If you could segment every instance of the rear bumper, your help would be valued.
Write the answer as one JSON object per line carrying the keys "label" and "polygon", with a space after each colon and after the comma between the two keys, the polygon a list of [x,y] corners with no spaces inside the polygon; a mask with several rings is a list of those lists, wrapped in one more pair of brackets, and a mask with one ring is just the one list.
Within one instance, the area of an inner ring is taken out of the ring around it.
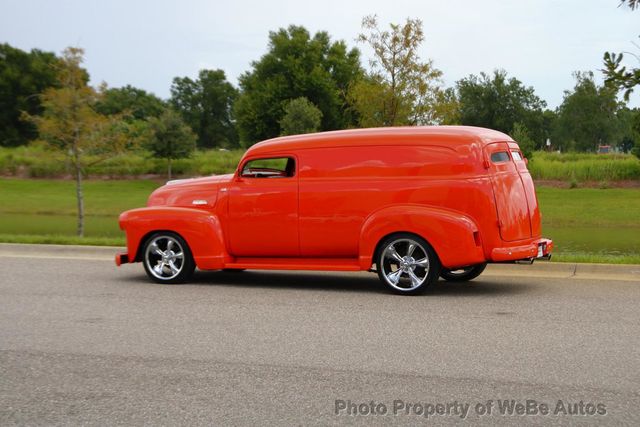
{"label": "rear bumper", "polygon": [[120,253],[115,255],[115,262],[117,266],[119,266],[123,264],[129,263],[129,257],[127,253]]}
{"label": "rear bumper", "polygon": [[491,258],[493,262],[505,262],[525,260],[544,259],[548,259],[553,249],[553,243],[551,239],[541,238],[533,241],[524,245],[509,247],[504,247],[494,248],[491,253]]}

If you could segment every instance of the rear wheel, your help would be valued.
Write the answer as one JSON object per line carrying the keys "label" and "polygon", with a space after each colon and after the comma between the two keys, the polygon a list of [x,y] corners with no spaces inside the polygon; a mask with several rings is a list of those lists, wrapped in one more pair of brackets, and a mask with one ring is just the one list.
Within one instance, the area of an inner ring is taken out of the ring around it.
{"label": "rear wheel", "polygon": [[440,275],[444,280],[453,282],[468,281],[473,279],[477,277],[486,269],[487,263],[483,263],[475,265],[453,270],[443,269]]}
{"label": "rear wheel", "polygon": [[406,233],[401,233],[387,237],[381,244],[376,261],[378,274],[381,281],[395,293],[408,295],[421,293],[429,285],[437,280],[440,269],[440,262],[434,250],[425,240],[418,236]]}
{"label": "rear wheel", "polygon": [[168,284],[183,283],[191,277],[195,268],[195,264],[190,250],[184,239],[175,233],[169,232],[160,232],[154,234],[147,239],[143,251],[143,265],[148,276],[155,282]]}

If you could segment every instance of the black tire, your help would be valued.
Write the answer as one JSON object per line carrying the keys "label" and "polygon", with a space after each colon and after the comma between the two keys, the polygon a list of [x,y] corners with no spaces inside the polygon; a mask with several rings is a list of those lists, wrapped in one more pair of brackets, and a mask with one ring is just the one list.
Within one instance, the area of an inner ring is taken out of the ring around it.
{"label": "black tire", "polygon": [[182,237],[175,233],[167,231],[155,233],[148,238],[144,244],[141,257],[144,268],[147,274],[152,281],[163,284],[175,284],[187,282],[191,277],[195,269],[195,263],[192,254],[188,245]]}
{"label": "black tire", "polygon": [[419,294],[425,291],[427,287],[437,281],[440,271],[440,261],[435,251],[426,240],[416,235],[408,233],[397,233],[386,238],[380,243],[376,252],[376,265],[379,278],[388,289],[395,293],[403,295],[412,295]]}
{"label": "black tire", "polygon": [[447,281],[456,282],[469,281],[477,277],[486,269],[487,263],[482,263],[476,265],[465,267],[458,269],[454,270],[442,269],[440,275],[443,279]]}

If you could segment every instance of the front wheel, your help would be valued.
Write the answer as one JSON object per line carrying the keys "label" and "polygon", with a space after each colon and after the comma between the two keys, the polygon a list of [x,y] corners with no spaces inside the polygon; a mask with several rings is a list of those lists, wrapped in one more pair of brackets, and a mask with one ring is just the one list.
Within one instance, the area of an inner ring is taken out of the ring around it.
{"label": "front wheel", "polygon": [[483,263],[475,265],[453,270],[443,269],[440,275],[444,280],[449,281],[455,282],[468,281],[473,279],[477,277],[486,269],[487,263]]}
{"label": "front wheel", "polygon": [[425,240],[418,236],[406,233],[400,233],[388,237],[381,243],[376,260],[378,274],[381,281],[395,293],[407,295],[422,293],[427,286],[435,282],[439,276],[440,262],[434,250]]}
{"label": "front wheel", "polygon": [[195,268],[195,264],[190,250],[185,240],[175,233],[169,232],[160,232],[154,234],[147,239],[143,251],[144,256],[143,263],[147,275],[155,282],[168,284],[183,283],[187,281],[192,275]]}

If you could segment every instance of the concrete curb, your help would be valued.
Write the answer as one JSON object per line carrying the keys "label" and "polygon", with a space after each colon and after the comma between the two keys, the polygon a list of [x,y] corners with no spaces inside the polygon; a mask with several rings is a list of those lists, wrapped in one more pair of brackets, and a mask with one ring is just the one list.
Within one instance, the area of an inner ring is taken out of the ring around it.
{"label": "concrete curb", "polygon": [[640,265],[630,264],[598,264],[576,263],[565,263],[542,261],[538,261],[531,265],[503,264],[490,264],[483,274],[498,276],[520,276],[577,279],[606,280],[640,281]]}
{"label": "concrete curb", "polygon": [[[625,265],[607,264],[559,263],[558,262],[538,261],[531,265],[503,264],[489,264],[483,275],[492,276],[515,276],[578,279],[640,281],[640,265],[632,264]],[[0,243],[0,255],[21,258],[55,258],[95,260],[107,260],[113,262],[116,253],[125,251],[125,247],[118,247],[67,245],[24,244]]]}
{"label": "concrete curb", "polygon": [[125,247],[99,246],[69,245],[37,244],[0,243],[0,254],[6,256],[42,258],[57,258],[109,260],[113,261],[116,253],[126,251]]}

